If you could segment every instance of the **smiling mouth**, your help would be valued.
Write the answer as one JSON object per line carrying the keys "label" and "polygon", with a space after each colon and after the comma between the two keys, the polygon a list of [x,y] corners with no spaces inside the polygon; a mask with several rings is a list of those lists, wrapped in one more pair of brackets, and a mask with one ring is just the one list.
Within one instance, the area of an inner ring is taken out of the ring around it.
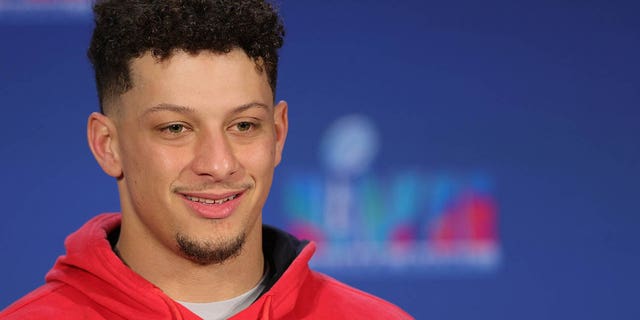
{"label": "smiling mouth", "polygon": [[215,199],[202,198],[191,196],[185,195],[185,198],[193,202],[196,202],[204,204],[222,204],[226,202],[230,201],[238,197],[241,194],[236,194],[225,198],[214,200]]}

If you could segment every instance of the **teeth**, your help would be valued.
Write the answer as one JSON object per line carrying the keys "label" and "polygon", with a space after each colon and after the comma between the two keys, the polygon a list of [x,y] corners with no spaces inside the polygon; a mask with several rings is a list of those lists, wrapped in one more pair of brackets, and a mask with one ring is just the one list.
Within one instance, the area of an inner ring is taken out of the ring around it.
{"label": "teeth", "polygon": [[221,204],[234,199],[238,196],[236,195],[232,195],[232,196],[222,199],[215,200],[190,196],[186,196],[187,199],[191,201],[197,202],[205,204]]}

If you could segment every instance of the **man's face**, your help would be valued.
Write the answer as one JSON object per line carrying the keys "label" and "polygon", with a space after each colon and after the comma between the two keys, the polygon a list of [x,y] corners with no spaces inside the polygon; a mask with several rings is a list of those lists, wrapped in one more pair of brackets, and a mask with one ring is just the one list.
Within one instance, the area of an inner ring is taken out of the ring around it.
{"label": "man's face", "polygon": [[148,54],[133,60],[130,68],[134,87],[117,99],[117,110],[112,116],[116,130],[117,152],[122,172],[118,182],[123,214],[123,233],[126,227],[135,230],[140,241],[148,241],[150,248],[160,245],[202,264],[221,262],[230,256],[237,254],[245,238],[259,232],[262,223],[261,212],[270,188],[274,169],[280,160],[287,129],[287,106],[283,101],[274,107],[272,93],[265,73],[257,70],[255,62],[242,51],[237,49],[227,54],[204,52],[194,55],[179,51],[167,60],[160,62]]}

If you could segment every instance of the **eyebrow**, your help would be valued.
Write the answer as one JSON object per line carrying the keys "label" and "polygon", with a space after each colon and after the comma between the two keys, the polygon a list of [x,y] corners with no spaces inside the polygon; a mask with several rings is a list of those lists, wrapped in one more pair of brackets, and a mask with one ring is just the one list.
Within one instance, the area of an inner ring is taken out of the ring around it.
{"label": "eyebrow", "polygon": [[249,109],[254,108],[262,108],[268,110],[271,108],[267,105],[259,102],[251,102],[237,107],[231,112],[235,114],[241,113]]}
{"label": "eyebrow", "polygon": [[190,114],[195,113],[195,110],[189,107],[171,104],[163,103],[162,103],[148,109],[143,112],[142,116],[152,113],[164,111],[169,111],[177,113],[186,114]]}
{"label": "eyebrow", "polygon": [[[144,111],[141,117],[143,117],[148,114],[158,112],[164,111],[168,111],[183,114],[192,114],[196,113],[196,110],[190,107],[165,103],[161,103],[148,109]],[[249,109],[254,108],[260,108],[267,109],[271,108],[267,105],[259,102],[252,102],[235,107],[230,113],[235,114],[241,113]]]}

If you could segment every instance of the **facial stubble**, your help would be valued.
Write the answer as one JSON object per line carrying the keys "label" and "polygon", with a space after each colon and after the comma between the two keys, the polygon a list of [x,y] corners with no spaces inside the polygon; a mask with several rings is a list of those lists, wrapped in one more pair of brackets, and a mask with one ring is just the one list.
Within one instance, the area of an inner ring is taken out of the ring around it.
{"label": "facial stubble", "polygon": [[[209,240],[200,240],[192,238],[185,234],[178,232],[175,237],[181,254],[186,258],[198,264],[203,265],[220,264],[239,255],[246,241],[247,236],[244,231],[236,237],[228,240],[222,239],[217,241]],[[209,183],[189,188],[177,186],[172,188],[172,192],[179,194],[193,191],[206,190],[212,187]],[[255,184],[247,183],[238,185],[232,184],[223,184],[224,188],[235,190],[247,190],[253,188]]]}
{"label": "facial stubble", "polygon": [[176,233],[176,239],[180,252],[188,259],[200,265],[205,265],[220,264],[239,255],[243,247],[246,240],[246,234],[242,233],[233,239],[217,242],[209,240],[205,241],[199,241],[181,233]]}

